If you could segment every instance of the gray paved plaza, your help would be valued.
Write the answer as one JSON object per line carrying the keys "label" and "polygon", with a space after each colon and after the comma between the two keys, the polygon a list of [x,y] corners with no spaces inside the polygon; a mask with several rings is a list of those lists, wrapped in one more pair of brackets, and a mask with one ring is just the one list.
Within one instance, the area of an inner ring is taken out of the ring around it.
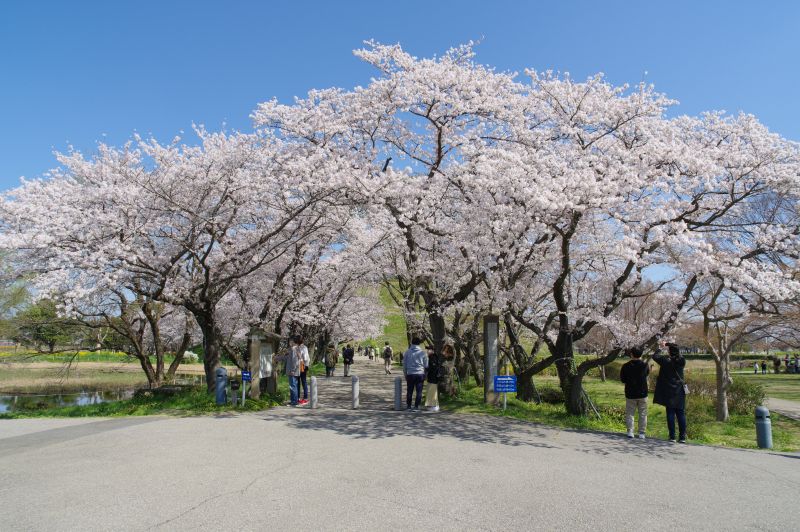
{"label": "gray paved plaza", "polygon": [[[800,486],[800,456],[674,444],[656,440],[630,441],[618,435],[559,430],[500,418],[446,414],[415,414],[389,411],[386,397],[365,397],[364,411],[340,409],[349,383],[340,376],[321,384],[320,396],[339,401],[319,410],[277,408],[266,413],[212,417],[158,417],[113,419],[0,421],[0,530],[386,530],[793,530],[800,521],[800,510],[795,500]],[[366,390],[390,389],[392,379],[365,365],[359,368]]]}

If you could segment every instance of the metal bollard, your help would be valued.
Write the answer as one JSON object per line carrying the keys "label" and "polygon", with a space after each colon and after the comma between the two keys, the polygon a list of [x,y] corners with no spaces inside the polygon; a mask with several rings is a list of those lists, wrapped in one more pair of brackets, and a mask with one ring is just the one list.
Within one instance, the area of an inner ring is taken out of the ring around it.
{"label": "metal bollard", "polygon": [[399,376],[395,378],[394,389],[394,410],[398,411],[402,410],[402,377]]}
{"label": "metal bollard", "polygon": [[359,377],[353,374],[352,379],[352,409],[359,409]]}
{"label": "metal bollard", "polygon": [[224,367],[216,368],[215,375],[215,385],[216,405],[225,405],[227,402],[227,388],[228,382],[227,371]]}
{"label": "metal bollard", "polygon": [[757,444],[759,448],[770,449],[773,447],[772,439],[771,422],[769,411],[765,406],[758,406],[755,410],[755,420],[757,440]]}
{"label": "metal bollard", "polygon": [[316,377],[312,376],[310,384],[310,396],[311,394],[310,407],[312,409],[318,409],[318,386]]}

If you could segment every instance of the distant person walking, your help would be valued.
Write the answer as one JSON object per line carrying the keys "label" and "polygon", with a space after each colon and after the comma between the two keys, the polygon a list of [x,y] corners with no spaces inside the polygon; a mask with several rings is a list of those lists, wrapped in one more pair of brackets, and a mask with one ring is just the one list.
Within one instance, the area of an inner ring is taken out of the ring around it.
{"label": "distant person walking", "polygon": [[759,370],[759,366],[758,362],[754,362],[754,374],[758,374]]}
{"label": "distant person walking", "polygon": [[767,372],[767,364],[765,360],[762,360],[761,365],[761,372],[762,374],[766,374]]}
{"label": "distant person walking", "polygon": [[654,403],[663,405],[666,409],[667,421],[670,441],[674,443],[676,439],[675,428],[675,422],[677,417],[679,432],[678,442],[686,443],[685,390],[684,376],[685,358],[681,356],[679,347],[672,343],[664,344],[668,349],[669,356],[662,355],[660,350],[654,354],[653,359],[660,367],[654,395]]}
{"label": "distant person walking", "polygon": [[382,355],[384,360],[385,372],[386,375],[390,375],[391,371],[393,355],[393,350],[388,341],[385,344]]}
{"label": "distant person walking", "polygon": [[[426,352],[418,345],[423,341],[415,336],[412,340],[412,344],[409,348],[403,355],[403,372],[405,376],[407,384],[407,396],[406,398],[407,410],[414,412],[418,411],[421,402],[422,390],[425,376],[425,372],[428,366],[428,358]],[[412,396],[416,389],[416,395],[413,408],[412,407]]]}
{"label": "distant person walking", "polygon": [[620,373],[620,379],[625,385],[626,409],[626,425],[628,438],[634,438],[634,414],[638,411],[638,434],[640,439],[645,439],[645,435],[647,423],[647,398],[648,394],[647,377],[649,373],[649,365],[641,360],[643,352],[641,348],[635,347],[628,351],[631,359],[622,366]]}
{"label": "distant person walking", "polygon": [[338,352],[333,343],[330,343],[327,347],[325,354],[326,378],[332,377],[334,375],[335,367],[338,362]]}
{"label": "distant person walking", "polygon": [[295,347],[300,365],[299,382],[302,387],[303,395],[302,399],[299,400],[299,404],[303,405],[308,403],[308,397],[307,374],[310,363],[310,358],[308,349],[304,342],[302,336],[297,335],[295,338]]}
{"label": "distant person walking", "polygon": [[354,349],[349,343],[344,350],[343,354],[344,370],[344,377],[350,376],[350,368],[354,361],[355,353]]}

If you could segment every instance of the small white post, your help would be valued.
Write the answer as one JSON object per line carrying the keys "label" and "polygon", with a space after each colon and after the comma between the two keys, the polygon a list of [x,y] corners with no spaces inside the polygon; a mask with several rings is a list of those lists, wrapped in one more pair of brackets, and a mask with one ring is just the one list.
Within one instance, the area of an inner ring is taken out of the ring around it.
{"label": "small white post", "polygon": [[310,385],[311,389],[311,394],[310,409],[318,409],[318,388],[317,381],[316,377],[312,376]]}
{"label": "small white post", "polygon": [[358,376],[354,375],[352,377],[352,409],[359,409],[359,380]]}
{"label": "small white post", "polygon": [[402,377],[399,376],[395,378],[394,397],[394,410],[398,411],[402,410]]}

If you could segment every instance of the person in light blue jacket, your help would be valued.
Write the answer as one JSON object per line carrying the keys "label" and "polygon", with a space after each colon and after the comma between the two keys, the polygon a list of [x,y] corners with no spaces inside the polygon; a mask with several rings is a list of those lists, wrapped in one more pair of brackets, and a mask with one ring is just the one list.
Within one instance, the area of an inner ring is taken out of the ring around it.
{"label": "person in light blue jacket", "polygon": [[[403,355],[403,371],[406,378],[407,386],[407,394],[406,398],[407,410],[414,412],[418,411],[421,402],[423,385],[425,377],[425,373],[428,366],[428,357],[426,352],[418,345],[423,341],[417,337],[412,338],[412,344],[409,348]],[[416,390],[416,395],[413,408],[412,407],[412,398],[414,390]]]}

